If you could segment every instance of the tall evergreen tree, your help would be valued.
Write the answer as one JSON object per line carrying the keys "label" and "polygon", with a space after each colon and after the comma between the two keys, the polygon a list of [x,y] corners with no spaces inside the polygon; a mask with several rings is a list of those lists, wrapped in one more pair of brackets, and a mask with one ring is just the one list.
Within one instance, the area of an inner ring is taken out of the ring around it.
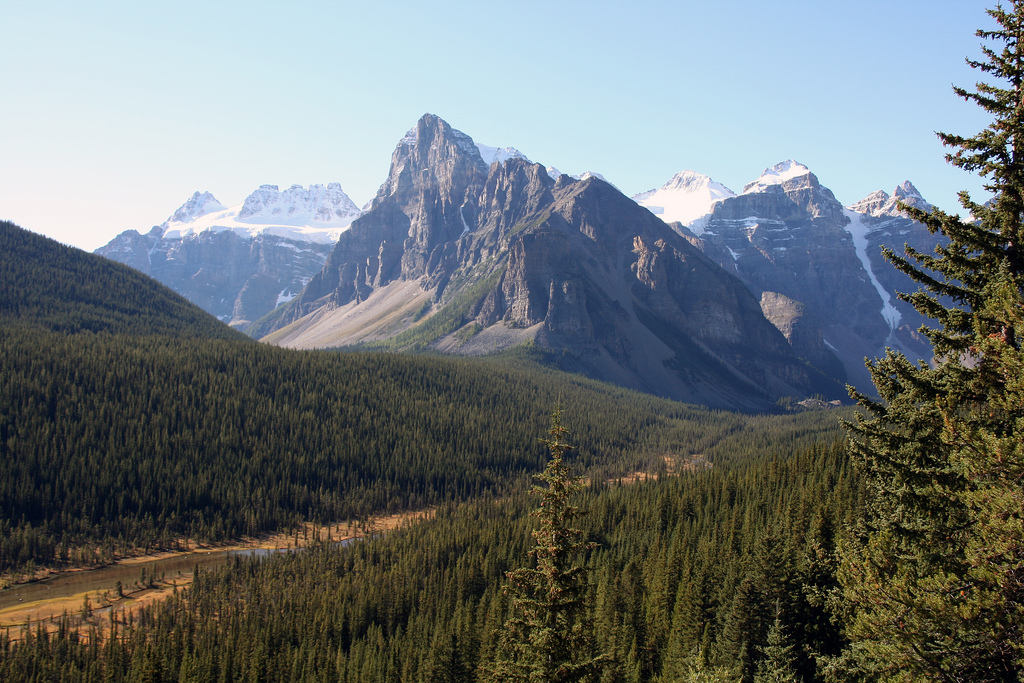
{"label": "tall evergreen tree", "polygon": [[782,626],[778,608],[774,622],[768,633],[766,646],[761,648],[764,658],[758,663],[757,672],[754,678],[754,683],[800,683],[794,667],[796,657],[794,651],[794,646],[790,643]]}
{"label": "tall evergreen tree", "polygon": [[1024,331],[1024,230],[1024,0],[1016,0],[988,11],[999,27],[976,32],[985,41],[983,61],[967,61],[993,82],[978,82],[975,91],[954,87],[955,94],[991,113],[993,123],[972,138],[940,133],[950,164],[982,175],[993,200],[983,205],[961,192],[961,204],[974,218],[966,220],[937,210],[927,213],[906,208],[909,214],[949,240],[930,255],[907,249],[907,258],[886,251],[887,258],[922,285],[922,291],[902,297],[939,324],[924,331],[934,345],[936,363],[915,365],[892,350],[870,367],[881,402],[854,394],[867,413],[852,426],[851,450],[863,465],[871,492],[866,523],[856,543],[847,547],[842,579],[850,611],[847,632],[853,643],[847,654],[859,674],[884,680],[1024,681],[1024,395],[1024,363],[1020,347]]}
{"label": "tall evergreen tree", "polygon": [[537,476],[546,486],[535,486],[532,492],[540,497],[539,507],[530,514],[540,519],[541,527],[533,532],[534,546],[529,552],[534,566],[520,568],[508,573],[505,591],[511,596],[513,615],[504,625],[494,661],[488,664],[485,672],[488,679],[495,682],[561,683],[596,680],[607,657],[597,654],[592,620],[586,600],[588,570],[575,562],[577,557],[595,546],[574,523],[581,511],[571,503],[571,496],[583,488],[578,478],[572,476],[563,455],[572,448],[565,440],[568,430],[561,425],[561,410],[553,412],[549,433],[552,438],[542,441],[549,447],[551,457],[544,472]]}

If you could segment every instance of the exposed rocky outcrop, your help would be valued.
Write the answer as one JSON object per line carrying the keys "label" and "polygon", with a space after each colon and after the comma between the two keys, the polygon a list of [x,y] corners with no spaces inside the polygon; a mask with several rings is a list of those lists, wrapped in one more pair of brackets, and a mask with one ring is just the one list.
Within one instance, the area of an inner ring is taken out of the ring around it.
{"label": "exposed rocky outcrop", "polygon": [[865,229],[866,253],[874,276],[882,287],[891,294],[891,304],[899,315],[885,344],[903,351],[911,359],[930,360],[932,356],[930,341],[918,332],[921,326],[934,326],[935,322],[924,317],[908,303],[898,299],[897,294],[916,292],[920,285],[885,260],[881,253],[883,246],[902,256],[907,245],[924,254],[932,254],[937,244],[946,243],[943,236],[930,233],[925,226],[911,219],[900,206],[907,206],[926,211],[933,207],[908,180],[895,188],[891,196],[883,192],[872,193],[877,199],[885,199],[864,211],[865,199],[849,208],[864,214],[857,217]]}
{"label": "exposed rocky outcrop", "polygon": [[836,375],[841,365],[849,382],[870,391],[871,383],[863,359],[882,355],[886,346],[897,346],[914,356],[928,357],[928,347],[913,330],[923,321],[912,308],[896,299],[895,291],[904,291],[912,283],[881,258],[881,245],[893,247],[896,236],[911,236],[915,245],[935,242],[927,230],[898,211],[897,199],[924,208],[928,206],[909,182],[900,186],[892,197],[883,192],[874,193],[846,210],[807,168],[791,160],[766,170],[758,180],[747,185],[741,195],[723,198],[710,207],[710,213],[689,227],[676,222],[675,229],[725,269],[739,277],[759,300],[766,316],[782,331],[796,352],[826,374]]}
{"label": "exposed rocky outcrop", "polygon": [[[557,357],[563,367],[661,395],[723,407],[764,408],[780,396],[841,395],[839,385],[798,358],[783,335],[764,316],[758,301],[740,281],[725,271],[655,216],[597,177],[575,180],[563,174],[554,179],[543,166],[512,156],[487,166],[472,140],[435,116],[425,115],[394,150],[391,172],[367,211],[344,233],[324,266],[299,297],[252,328],[278,344],[319,347],[329,337],[338,345],[385,339],[396,345],[425,345],[455,353],[493,353],[528,339]],[[416,283],[415,293],[397,283]],[[409,305],[419,295],[425,304]]]}
{"label": "exposed rocky outcrop", "polygon": [[304,187],[295,185],[281,192],[276,185],[264,185],[248,196],[241,206],[227,209],[210,194],[197,192],[164,223],[144,234],[131,230],[122,233],[95,253],[128,265],[159,280],[221,320],[242,328],[298,294],[315,274],[320,271],[337,238],[360,212],[337,183]]}

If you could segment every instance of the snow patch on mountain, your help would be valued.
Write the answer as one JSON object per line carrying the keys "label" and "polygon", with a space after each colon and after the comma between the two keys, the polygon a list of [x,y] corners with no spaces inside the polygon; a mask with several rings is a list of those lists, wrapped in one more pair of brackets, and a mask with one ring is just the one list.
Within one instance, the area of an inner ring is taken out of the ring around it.
{"label": "snow patch on mountain", "polygon": [[297,184],[281,192],[276,185],[264,185],[248,196],[242,204],[234,207],[224,207],[208,193],[201,195],[197,192],[160,227],[164,239],[180,239],[207,231],[217,232],[232,231],[247,239],[265,233],[294,241],[326,244],[336,242],[340,235],[362,212],[342,189],[339,183],[331,183],[326,186],[317,184],[305,188]]}
{"label": "snow patch on mountain", "polygon": [[933,208],[931,204],[927,202],[913,184],[908,179],[896,187],[891,195],[881,190],[875,191],[847,208],[859,213],[866,214],[876,217],[902,217],[906,214],[899,207],[900,203],[925,211],[929,211]]}
{"label": "snow patch on mountain", "polygon": [[843,227],[852,237],[856,253],[864,268],[872,284],[880,296],[883,303],[881,314],[893,331],[898,327],[902,316],[892,303],[892,298],[879,281],[874,273],[867,253],[868,243],[867,235],[871,228],[863,223],[863,214],[857,212],[850,209],[844,209],[844,213],[850,221]]}
{"label": "snow patch on mountain", "polygon": [[226,207],[217,200],[211,193],[207,192],[201,193],[197,191],[183,205],[176,210],[168,220],[168,222],[187,222],[201,216],[215,211],[224,210]]}
{"label": "snow patch on mountain", "polygon": [[858,213],[876,216],[881,215],[881,211],[890,199],[890,195],[881,189],[871,193],[857,202],[847,207],[849,209]]}
{"label": "snow patch on mountain", "polygon": [[279,306],[290,301],[296,297],[308,283],[311,278],[309,277],[300,277],[296,287],[296,285],[291,285],[282,290],[278,295],[275,306]]}
{"label": "snow patch on mountain", "polygon": [[764,170],[759,178],[744,187],[742,194],[747,194],[757,192],[763,192],[770,186],[782,184],[790,180],[810,174],[809,168],[791,159],[779,163],[772,167]]}
{"label": "snow patch on mountain", "polygon": [[705,175],[687,170],[676,174],[660,188],[640,193],[633,197],[634,201],[646,208],[666,222],[678,221],[690,228],[697,235],[703,234],[705,221],[700,220],[710,214],[715,204],[727,198],[736,196],[733,191]]}
{"label": "snow patch on mountain", "polygon": [[493,147],[479,143],[475,144],[484,162],[489,166],[496,162],[503,165],[508,159],[521,159],[529,163],[532,163],[526,156],[516,149],[512,147]]}
{"label": "snow patch on mountain", "polygon": [[417,127],[415,126],[409,130],[398,143],[398,146],[414,146],[418,139],[418,134]]}
{"label": "snow patch on mountain", "polygon": [[578,174],[564,174],[557,168],[553,166],[547,166],[545,170],[552,179],[557,180],[562,175],[569,175],[572,179],[580,181],[591,178],[595,178],[603,181],[608,182],[604,176],[598,172],[588,171]]}

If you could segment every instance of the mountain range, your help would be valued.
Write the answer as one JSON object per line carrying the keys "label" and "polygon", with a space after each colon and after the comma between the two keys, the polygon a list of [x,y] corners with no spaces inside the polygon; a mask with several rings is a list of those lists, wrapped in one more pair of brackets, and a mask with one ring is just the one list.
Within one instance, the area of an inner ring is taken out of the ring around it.
{"label": "mountain range", "polygon": [[163,223],[142,234],[134,230],[125,231],[94,253],[125,263],[171,287],[219,319],[239,329],[295,296],[322,266],[337,239],[361,212],[337,182],[305,188],[296,184],[282,192],[276,185],[263,185],[236,207],[224,207],[210,192],[197,192]]}
{"label": "mountain range", "polygon": [[916,330],[926,321],[914,308],[896,297],[896,292],[916,290],[916,284],[881,258],[883,245],[901,253],[906,243],[929,253],[937,240],[924,226],[908,218],[899,208],[899,202],[927,210],[930,206],[909,181],[896,188],[891,196],[881,190],[845,208],[808,168],[790,159],[767,169],[738,194],[702,175],[691,172],[680,173],[660,189],[637,195],[634,199],[657,214],[730,273],[737,275],[760,301],[763,313],[783,332],[798,354],[825,372],[865,389],[871,386],[863,359],[881,355],[887,345],[899,349],[912,358],[930,358],[930,346]]}
{"label": "mountain range", "polygon": [[928,344],[914,331],[922,321],[912,308],[896,299],[895,292],[913,289],[909,281],[880,258],[881,244],[901,251],[904,241],[926,250],[935,237],[899,212],[897,201],[928,206],[908,181],[890,195],[880,191],[844,208],[804,165],[789,160],[767,170],[738,194],[694,171],[679,173],[662,187],[628,198],[596,174],[570,177],[531,161],[515,149],[483,146],[429,113],[400,141],[393,154],[389,175],[372,201],[360,212],[336,184],[286,190],[264,185],[241,206],[227,209],[210,195],[197,193],[162,225],[144,234],[128,230],[97,252],[153,275],[227,322],[273,343],[303,348],[358,345],[482,356],[529,344],[559,367],[668,397],[720,407],[759,409],[784,396],[841,396],[843,381],[869,388],[863,361],[894,345],[914,357],[929,358]]}

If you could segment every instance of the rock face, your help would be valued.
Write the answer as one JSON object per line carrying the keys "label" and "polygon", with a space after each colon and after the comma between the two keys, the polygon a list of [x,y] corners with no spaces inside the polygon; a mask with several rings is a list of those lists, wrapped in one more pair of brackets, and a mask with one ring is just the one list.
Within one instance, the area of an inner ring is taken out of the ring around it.
{"label": "rock face", "polygon": [[296,346],[337,346],[383,339],[396,348],[427,346],[447,352],[474,354],[495,352],[529,341],[558,359],[562,367],[627,386],[679,399],[732,408],[764,408],[780,396],[841,395],[840,385],[798,358],[782,333],[765,318],[760,304],[740,280],[726,272],[667,225],[595,175],[579,181],[564,175],[553,178],[544,167],[512,154],[487,166],[473,140],[433,115],[425,115],[395,149],[390,172],[368,211],[343,233],[321,272],[315,275],[301,295],[250,330],[275,343]]}
{"label": "rock face", "polygon": [[867,210],[861,210],[867,198],[848,208],[859,214],[852,217],[850,227],[859,222],[864,231],[865,255],[875,280],[890,296],[891,305],[896,315],[892,317],[891,333],[885,344],[900,349],[911,359],[930,360],[932,356],[931,347],[927,339],[917,331],[922,325],[933,326],[935,321],[927,319],[909,304],[898,299],[897,292],[909,293],[917,291],[919,284],[887,262],[880,252],[883,246],[902,256],[907,245],[925,254],[933,253],[937,243],[945,243],[945,238],[931,233],[921,224],[909,218],[899,205],[903,204],[926,211],[932,208],[910,181],[906,181],[894,189],[891,196],[879,190],[868,197],[885,200]]}
{"label": "rock face", "polygon": [[928,346],[914,330],[924,321],[910,306],[897,300],[896,291],[914,290],[913,283],[881,258],[881,244],[902,252],[904,237],[918,247],[935,241],[926,229],[898,212],[897,199],[924,208],[928,206],[908,181],[898,188],[892,197],[882,191],[874,193],[846,210],[806,167],[791,160],[767,169],[739,195],[721,197],[709,206],[709,213],[689,224],[673,223],[676,230],[721,266],[741,279],[760,301],[763,312],[786,337],[796,353],[826,374],[842,376],[863,390],[871,390],[870,378],[864,366],[864,358],[881,356],[886,346],[899,347],[911,356],[929,358]]}
{"label": "rock face", "polygon": [[226,208],[209,193],[196,193],[165,222],[144,234],[131,230],[120,234],[96,253],[128,265],[159,280],[215,316],[236,327],[244,327],[298,294],[324,263],[340,233],[361,213],[337,183],[307,187],[295,185],[281,192],[275,185],[263,185],[237,207]]}

